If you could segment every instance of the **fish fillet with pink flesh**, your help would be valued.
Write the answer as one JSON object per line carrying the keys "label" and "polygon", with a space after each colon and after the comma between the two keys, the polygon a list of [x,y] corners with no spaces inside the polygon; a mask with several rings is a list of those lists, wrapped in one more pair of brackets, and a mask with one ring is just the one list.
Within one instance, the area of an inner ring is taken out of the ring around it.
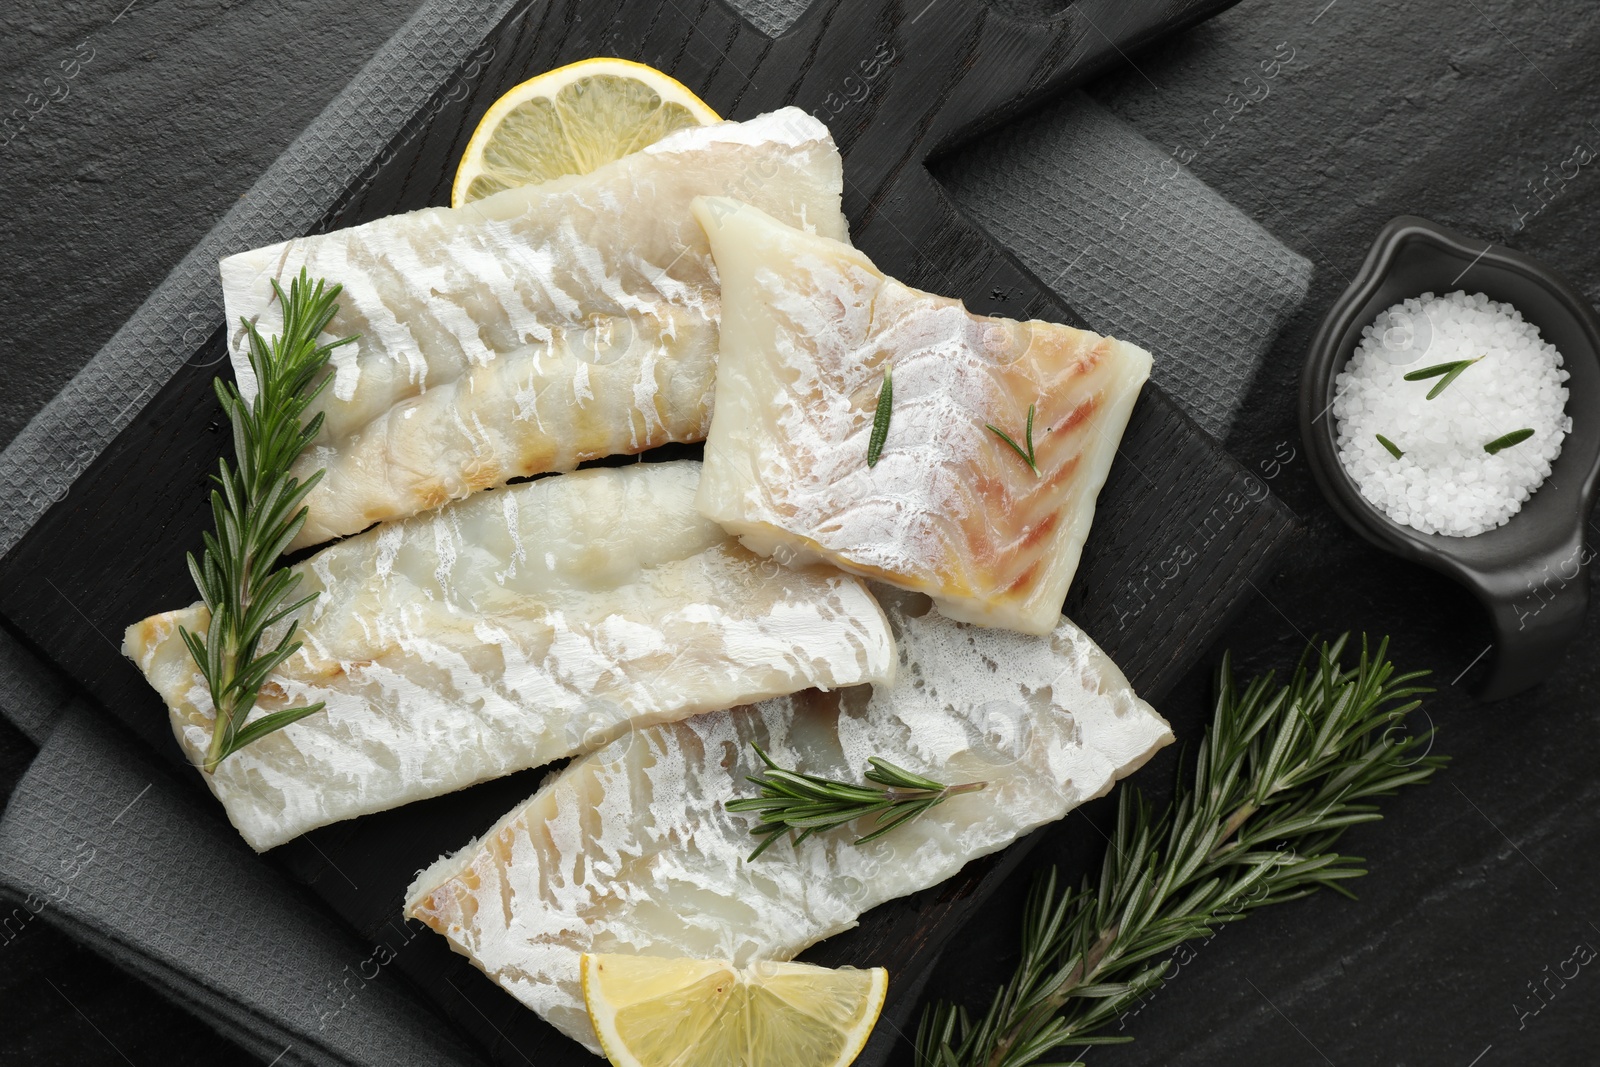
{"label": "fish fillet with pink flesh", "polygon": [[[1068,326],[973,316],[959,301],[914,290],[879,272],[865,254],[840,241],[795,229],[755,207],[723,198],[696,203],[723,281],[721,345],[713,415],[698,506],[755,550],[785,559],[824,559],[844,569],[929,595],[949,618],[1041,635],[1054,630],[1117,447],[1151,363],[1151,355],[1136,346]],[[875,466],[868,456],[882,393],[893,372],[886,441]],[[1027,453],[1030,407],[1034,467],[999,434]]]}

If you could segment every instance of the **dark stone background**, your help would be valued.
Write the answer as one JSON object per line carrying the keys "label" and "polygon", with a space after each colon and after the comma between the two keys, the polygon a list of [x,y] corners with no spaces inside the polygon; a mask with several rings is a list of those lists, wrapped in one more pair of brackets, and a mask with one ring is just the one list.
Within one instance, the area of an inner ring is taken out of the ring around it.
{"label": "dark stone background", "polygon": [[[1248,0],[1209,23],[1132,59],[1091,91],[1163,147],[1195,150],[1191,169],[1317,265],[1310,299],[1276,345],[1227,446],[1305,519],[1305,533],[1226,638],[1240,675],[1292,665],[1309,636],[1351,630],[1392,635],[1396,662],[1437,672],[1428,711],[1453,762],[1435,783],[1389,801],[1386,821],[1350,833],[1346,848],[1368,858],[1357,903],[1329,894],[1261,912],[1211,939],[1128,1026],[1137,1043],[1085,1052],[1094,1066],[1219,1064],[1586,1065],[1600,1062],[1600,971],[1590,965],[1564,986],[1549,977],[1581,942],[1600,947],[1600,721],[1595,620],[1560,672],[1536,691],[1490,706],[1472,700],[1470,666],[1489,643],[1488,627],[1471,599],[1440,578],[1376,553],[1337,522],[1310,480],[1292,409],[1300,360],[1314,323],[1361,262],[1373,233],[1392,215],[1412,212],[1528,252],[1564,273],[1592,300],[1600,296],[1600,176],[1592,166],[1564,185],[1553,176],[1578,145],[1600,148],[1600,6],[1578,0]],[[0,7],[0,112],[15,107],[86,40],[94,58],[0,155],[0,187],[11,207],[0,220],[0,440],[8,439],[107,337],[409,12],[410,0],[331,5],[305,0],[147,0],[28,2]],[[0,949],[0,1064],[217,1063],[244,1056],[201,1024],[40,922]],[[1000,894],[952,951],[932,981],[935,992],[978,1005],[1010,968],[1024,876]],[[1092,860],[1105,802],[1053,829],[1030,868],[1057,859],[1073,881]],[[1297,51],[1268,98],[1221,125],[1226,99],[1282,41]],[[1210,679],[1198,671],[1163,709],[1186,740],[1199,736]],[[10,789],[32,753],[26,742],[0,722],[0,796]],[[1159,794],[1179,757],[1170,749],[1138,781]]]}

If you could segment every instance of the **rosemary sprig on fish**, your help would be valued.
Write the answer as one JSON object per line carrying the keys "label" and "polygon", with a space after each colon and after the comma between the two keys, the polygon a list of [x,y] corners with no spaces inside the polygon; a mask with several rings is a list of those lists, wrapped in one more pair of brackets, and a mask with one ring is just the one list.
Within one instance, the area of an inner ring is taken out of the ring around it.
{"label": "rosemary sprig on fish", "polygon": [[1428,754],[1432,732],[1399,735],[1424,690],[1413,684],[1424,672],[1396,674],[1384,641],[1370,657],[1365,646],[1353,670],[1341,665],[1347,637],[1321,647],[1319,663],[1310,671],[1303,661],[1288,685],[1275,688],[1270,673],[1237,690],[1224,658],[1214,716],[1196,758],[1192,779],[1180,779],[1171,806],[1158,817],[1136,789],[1122,789],[1116,827],[1097,883],[1086,878],[1079,891],[1060,890],[1053,870],[1036,885],[1025,912],[1021,962],[980,1019],[946,1002],[926,1010],[917,1033],[916,1067],[1028,1067],[1061,1047],[1126,1042],[1131,1037],[1096,1034],[1164,980],[1171,950],[1265,905],[1298,899],[1326,887],[1350,896],[1341,883],[1364,874],[1359,859],[1332,851],[1347,827],[1381,818],[1370,799],[1427,781],[1447,758]]}
{"label": "rosemary sprig on fish", "polygon": [[747,859],[753,861],[785,832],[793,831],[796,845],[813,833],[869,817],[876,819],[873,830],[856,839],[856,844],[866,843],[913,819],[952,796],[984,790],[986,781],[949,786],[906,770],[876,756],[868,758],[870,768],[863,777],[872,785],[857,785],[808,774],[795,773],[780,767],[760,745],[751,745],[768,770],[764,776],[747,776],[747,780],[761,788],[761,796],[730,801],[725,805],[730,812],[758,812],[760,821],[751,831],[764,839]]}
{"label": "rosemary sprig on fish", "polygon": [[1035,455],[1033,439],[1033,427],[1035,415],[1035,405],[1030,403],[1026,423],[1025,440],[1026,448],[1020,445],[1008,434],[992,424],[985,424],[987,429],[996,435],[1022,459],[1037,476],[1039,471]]}
{"label": "rosemary sprig on fish", "polygon": [[356,339],[352,337],[321,345],[317,339],[337,311],[340,285],[313,284],[303,269],[286,294],[274,279],[271,285],[283,309],[283,330],[269,342],[246,320],[249,361],[259,387],[252,403],[246,403],[235,384],[216,378],[214,388],[232,427],[236,465],[221,457],[211,500],[215,531],[205,531],[203,558],[188,554],[188,567],[211,618],[204,637],[180,627],[181,635],[208,686],[216,717],[202,768],[210,774],[225,757],[269,734],[324,708],[321,702],[279,710],[244,725],[269,674],[302,646],[294,639],[296,624],[292,620],[275,646],[263,652],[261,646],[267,630],[313,600],[316,594],[289,603],[301,577],[276,562],[307,520],[303,500],[323,475],[320,470],[301,482],[289,473],[290,467],[319,432],[323,415],[301,421],[307,408],[327,384],[321,375],[333,350]]}
{"label": "rosemary sprig on fish", "polygon": [[874,467],[878,461],[885,445],[891,417],[893,400],[892,367],[886,367],[876,406],[873,429],[869,441],[867,460],[869,468]]}

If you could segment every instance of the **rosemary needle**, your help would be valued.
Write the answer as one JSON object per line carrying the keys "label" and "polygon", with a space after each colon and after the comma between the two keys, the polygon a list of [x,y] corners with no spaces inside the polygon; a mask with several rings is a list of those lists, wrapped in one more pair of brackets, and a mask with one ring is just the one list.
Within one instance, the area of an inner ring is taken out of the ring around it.
{"label": "rosemary needle", "polygon": [[915,774],[879,758],[871,756],[865,778],[871,785],[857,785],[782,769],[758,744],[752,746],[768,769],[764,777],[748,776],[748,781],[761,787],[761,796],[727,801],[726,808],[733,812],[758,811],[760,821],[751,831],[764,839],[747,859],[752,861],[785,832],[794,831],[796,845],[815,832],[871,816],[876,819],[874,829],[854,841],[858,845],[873,840],[955,795],[983,790],[987,783],[979,782],[949,786]]}
{"label": "rosemary needle", "polygon": [[1015,441],[1011,436],[992,424],[985,424],[987,429],[994,433],[1020,457],[1026,462],[1036,475],[1039,474],[1034,451],[1033,436],[1033,426],[1035,414],[1035,405],[1030,404],[1027,417],[1025,438],[1026,450]]}
{"label": "rosemary needle", "polygon": [[1404,452],[1388,438],[1381,434],[1374,434],[1377,440],[1395,459],[1403,458]]}
{"label": "rosemary needle", "polygon": [[1224,658],[1213,716],[1189,773],[1181,777],[1171,804],[1159,817],[1138,790],[1122,787],[1115,829],[1098,878],[1085,880],[1078,891],[1060,886],[1054,870],[1039,880],[1025,909],[1020,963],[980,1017],[945,1002],[925,1010],[916,1038],[916,1067],[1028,1067],[1059,1047],[1126,1042],[1130,1037],[1097,1033],[1167,977],[1172,950],[1268,904],[1298,899],[1325,887],[1349,895],[1342,883],[1365,873],[1359,859],[1332,851],[1346,828],[1381,818],[1371,800],[1428,780],[1446,759],[1429,753],[1432,731],[1404,735],[1406,719],[1419,705],[1418,673],[1397,674],[1386,658],[1387,641],[1370,656],[1364,644],[1354,668],[1341,665],[1347,637],[1320,647],[1314,668],[1303,660],[1287,686],[1276,687],[1270,674],[1237,689]]}
{"label": "rosemary needle", "polygon": [[892,410],[893,395],[892,380],[892,367],[886,366],[882,386],[881,384],[867,455],[867,463],[870,468],[875,466],[880,457],[886,441]]}
{"label": "rosemary needle", "polygon": [[276,561],[307,519],[302,502],[321,477],[321,470],[302,483],[290,474],[291,465],[317,435],[324,417],[319,412],[307,424],[301,418],[327,382],[321,375],[332,351],[355,337],[319,345],[318,338],[339,308],[335,301],[342,287],[309,280],[303,267],[286,295],[274,279],[271,286],[283,311],[282,332],[268,343],[251,322],[245,321],[250,363],[259,388],[253,402],[246,404],[236,385],[217,377],[213,386],[232,427],[236,465],[220,458],[211,500],[215,531],[205,531],[202,559],[188,554],[188,568],[211,617],[204,637],[180,627],[180,633],[208,686],[215,715],[203,769],[210,774],[225,757],[262,737],[322,709],[322,703],[282,709],[245,724],[271,671],[300,648],[292,618],[276,645],[261,652],[267,631],[316,598],[316,593],[289,603],[301,577]]}
{"label": "rosemary needle", "polygon": [[1535,432],[1532,428],[1523,428],[1506,434],[1487,443],[1483,447],[1485,452],[1492,455],[1518,444],[1532,437]]}
{"label": "rosemary needle", "polygon": [[1434,365],[1405,374],[1402,380],[1409,381],[1418,381],[1441,376],[1440,381],[1433,386],[1426,395],[1425,399],[1433,400],[1451,384],[1469,367],[1485,357],[1480,356],[1473,359],[1448,362]]}

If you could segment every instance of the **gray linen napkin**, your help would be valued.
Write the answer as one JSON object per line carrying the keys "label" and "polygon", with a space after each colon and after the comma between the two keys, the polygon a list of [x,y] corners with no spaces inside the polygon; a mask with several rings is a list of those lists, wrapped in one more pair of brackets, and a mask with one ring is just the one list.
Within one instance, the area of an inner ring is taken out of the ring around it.
{"label": "gray linen napkin", "polygon": [[[68,688],[0,630],[0,711],[44,747],[0,820],[0,888],[42,900],[62,891],[61,871],[76,870],[65,895],[44,913],[268,1060],[289,1048],[282,1064],[471,1063],[399,983],[363,982],[361,996],[344,996],[350,967],[372,957],[269,864],[250,854],[198,789],[171,776],[102,715],[71,705]],[[957,202],[1091,322],[1156,352],[1158,380],[1213,434],[1224,432],[1277,328],[1303,299],[1310,267],[1186,172],[1171,175],[1158,148],[1079,93],[955,155],[940,170]],[[510,8],[510,1],[429,0],[0,457],[0,483],[12,488],[14,507],[0,513],[0,553],[9,549],[222,320],[217,258],[307,231]],[[739,0],[754,22],[771,31],[791,23],[804,0]],[[240,902],[227,916],[202,906],[218,898]],[[339,996],[339,1010],[326,1020],[329,995]]]}
{"label": "gray linen napkin", "polygon": [[0,629],[0,713],[15,726],[36,746],[43,746],[73,698],[70,683],[53,668],[41,662],[29,652],[6,629]]}
{"label": "gray linen napkin", "polygon": [[776,37],[788,30],[804,11],[808,0],[731,0],[734,7],[741,11],[748,21],[769,36]]}
{"label": "gray linen napkin", "polygon": [[59,926],[203,1017],[240,1045],[277,1064],[402,1064],[446,1067],[476,1062],[462,1041],[435,1015],[419,1007],[407,987],[382,972],[391,957],[376,946],[362,945],[299,886],[295,886],[251,851],[201,791],[182,784],[138,739],[99,711],[76,701],[67,710],[12,797],[0,826],[0,883],[42,919]]}

